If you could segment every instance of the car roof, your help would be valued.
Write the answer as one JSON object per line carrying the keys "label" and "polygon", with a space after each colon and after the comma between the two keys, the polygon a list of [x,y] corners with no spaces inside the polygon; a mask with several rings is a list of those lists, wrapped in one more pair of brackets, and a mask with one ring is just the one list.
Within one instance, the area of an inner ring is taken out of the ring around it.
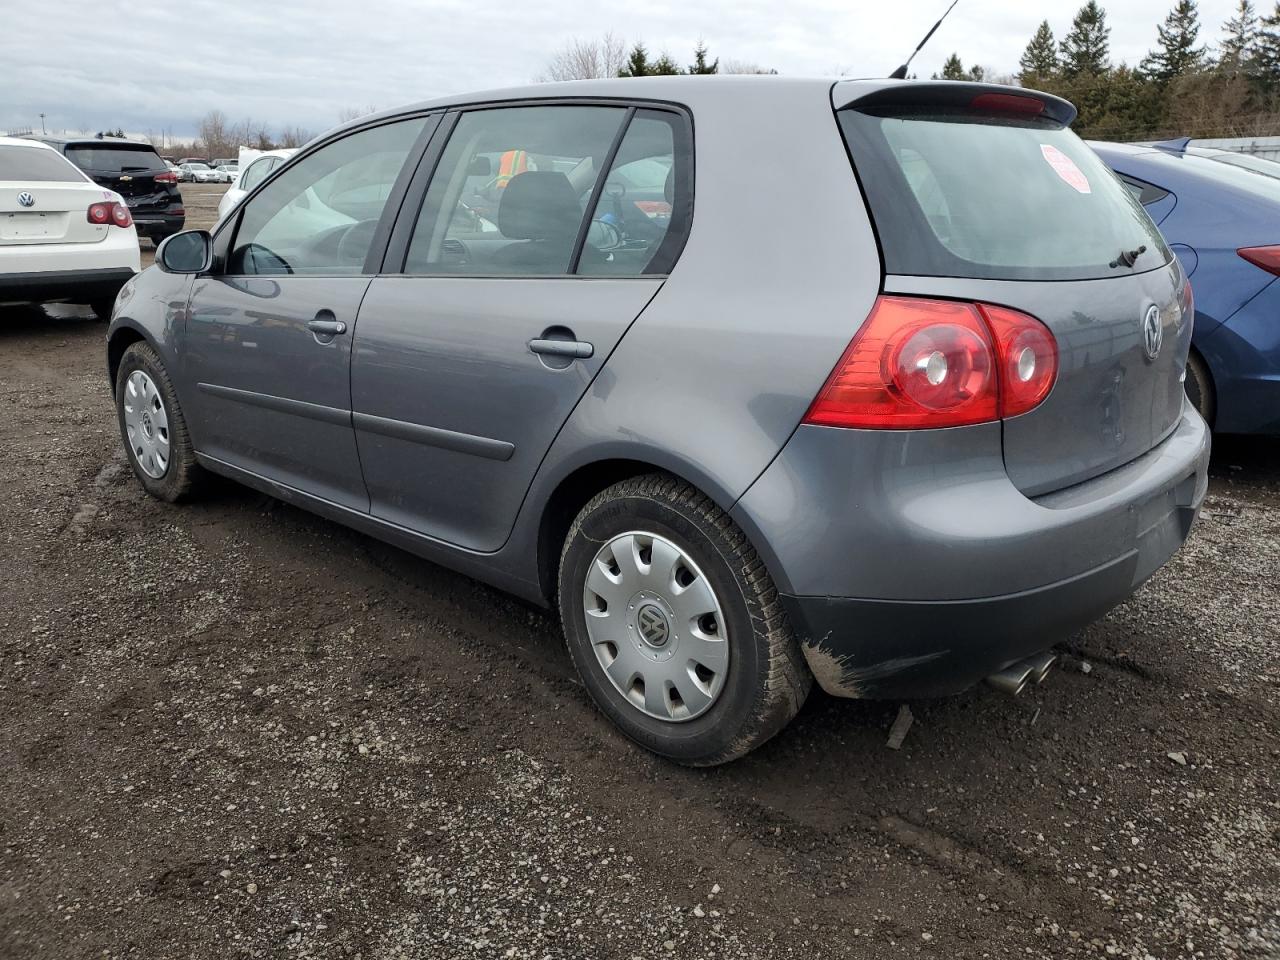
{"label": "car roof", "polygon": [[49,144],[27,137],[16,137],[0,136],[0,146],[19,146],[34,147],[44,149],[54,149]]}
{"label": "car roof", "polygon": [[124,138],[108,137],[94,137],[64,138],[39,135],[33,135],[26,138],[31,140],[49,145],[68,146],[114,146],[133,147],[155,151],[154,145],[144,141],[135,141]]}

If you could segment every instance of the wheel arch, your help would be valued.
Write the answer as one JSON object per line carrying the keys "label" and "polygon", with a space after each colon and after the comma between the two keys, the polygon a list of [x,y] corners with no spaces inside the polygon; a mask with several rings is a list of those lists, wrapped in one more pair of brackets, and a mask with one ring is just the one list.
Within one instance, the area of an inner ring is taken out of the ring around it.
{"label": "wheel arch", "polygon": [[662,473],[688,484],[709,497],[728,513],[738,497],[720,488],[696,465],[676,460],[655,451],[626,450],[613,452],[578,463],[563,471],[543,500],[539,516],[536,545],[538,582],[543,599],[553,607],[556,597],[560,555],[566,536],[575,517],[594,496],[614,484],[633,477],[651,473]]}
{"label": "wheel arch", "polygon": [[141,327],[134,325],[127,320],[118,321],[118,326],[110,332],[107,344],[107,362],[110,388],[114,397],[117,376],[125,351],[133,344],[141,341],[149,343],[159,354],[159,347],[145,332]]}

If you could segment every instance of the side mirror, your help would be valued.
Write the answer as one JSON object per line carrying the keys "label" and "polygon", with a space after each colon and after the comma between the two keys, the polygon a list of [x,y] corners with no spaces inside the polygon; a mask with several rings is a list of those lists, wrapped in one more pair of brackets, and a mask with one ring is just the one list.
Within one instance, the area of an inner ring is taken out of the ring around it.
{"label": "side mirror", "polygon": [[623,245],[624,239],[620,230],[613,224],[604,220],[592,220],[589,226],[586,241],[588,245],[599,251],[606,252],[617,249]]}
{"label": "side mirror", "polygon": [[156,251],[155,262],[163,272],[178,274],[194,274],[206,272],[212,267],[213,245],[211,234],[203,229],[180,232],[163,240]]}

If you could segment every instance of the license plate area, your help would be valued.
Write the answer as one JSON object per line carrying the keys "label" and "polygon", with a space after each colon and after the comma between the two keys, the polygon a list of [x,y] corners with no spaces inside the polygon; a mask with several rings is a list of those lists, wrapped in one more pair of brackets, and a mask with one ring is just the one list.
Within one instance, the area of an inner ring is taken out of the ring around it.
{"label": "license plate area", "polygon": [[4,214],[0,219],[0,240],[30,240],[47,238],[61,233],[62,215],[40,212],[27,213],[16,212]]}

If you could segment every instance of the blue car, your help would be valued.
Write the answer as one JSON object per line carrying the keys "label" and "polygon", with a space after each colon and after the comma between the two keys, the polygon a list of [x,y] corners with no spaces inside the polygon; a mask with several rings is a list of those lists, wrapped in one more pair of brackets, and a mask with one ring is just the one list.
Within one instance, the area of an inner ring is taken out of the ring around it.
{"label": "blue car", "polygon": [[[1187,146],[1185,140],[1147,146],[1092,142],[1093,149],[1116,172],[1155,221],[1190,276],[1195,290],[1195,325],[1186,381],[1187,393],[1207,421],[1220,433],[1280,434],[1280,234],[1280,179],[1259,172],[1273,167],[1280,174],[1280,164]],[[1257,166],[1240,165],[1242,158]]]}

